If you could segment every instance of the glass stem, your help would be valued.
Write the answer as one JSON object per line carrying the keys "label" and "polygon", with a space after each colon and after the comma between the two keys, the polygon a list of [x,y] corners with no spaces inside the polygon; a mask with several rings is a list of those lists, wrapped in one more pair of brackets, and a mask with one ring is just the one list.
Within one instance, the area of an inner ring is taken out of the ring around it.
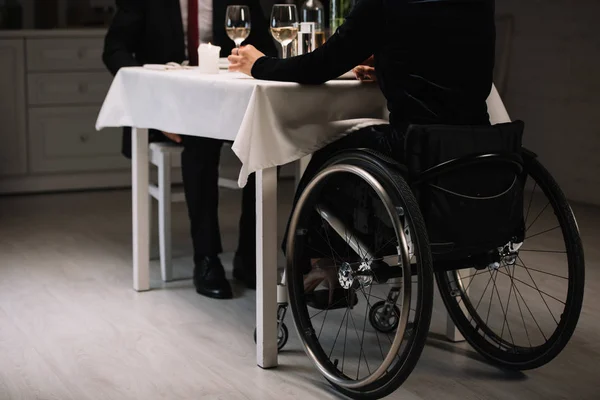
{"label": "glass stem", "polygon": [[288,57],[287,52],[288,54],[288,50],[287,45],[282,45],[282,58],[285,59]]}

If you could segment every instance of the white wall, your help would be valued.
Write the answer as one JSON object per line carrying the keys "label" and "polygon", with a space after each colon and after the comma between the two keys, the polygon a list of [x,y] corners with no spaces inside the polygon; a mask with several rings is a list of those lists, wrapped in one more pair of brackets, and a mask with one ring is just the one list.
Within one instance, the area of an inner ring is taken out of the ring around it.
{"label": "white wall", "polygon": [[512,13],[516,19],[509,70],[507,90],[504,101],[512,118],[524,120],[526,124],[525,145],[540,155],[540,159],[555,177],[570,199],[600,205],[600,0],[496,0],[497,14]]}

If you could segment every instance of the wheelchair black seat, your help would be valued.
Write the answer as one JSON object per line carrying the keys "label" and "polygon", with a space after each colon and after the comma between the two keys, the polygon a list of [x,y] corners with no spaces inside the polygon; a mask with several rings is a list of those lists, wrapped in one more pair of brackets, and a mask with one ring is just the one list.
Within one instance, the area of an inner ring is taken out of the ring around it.
{"label": "wheelchair black seat", "polygon": [[524,181],[521,153],[524,125],[522,121],[490,126],[410,126],[406,136],[405,159],[408,168],[409,182],[419,202],[427,227],[433,254],[435,260],[458,260],[483,255],[507,243],[512,239],[519,240],[523,235],[524,228],[523,213],[523,199]]}

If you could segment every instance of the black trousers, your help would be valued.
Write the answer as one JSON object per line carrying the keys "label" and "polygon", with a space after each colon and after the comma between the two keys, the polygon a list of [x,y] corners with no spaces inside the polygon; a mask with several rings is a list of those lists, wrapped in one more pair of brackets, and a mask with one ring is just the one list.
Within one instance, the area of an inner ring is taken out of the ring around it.
{"label": "black trousers", "polygon": [[[218,185],[220,156],[223,141],[214,139],[188,136],[182,136],[182,141],[184,148],[182,155],[182,171],[185,195],[191,227],[191,234],[194,251],[194,261],[197,265],[204,256],[216,256],[223,251],[220,232],[218,215],[219,189]],[[243,191],[242,202],[242,212],[239,224],[239,237],[237,249],[237,253],[252,263],[255,256],[255,177],[252,173]]]}

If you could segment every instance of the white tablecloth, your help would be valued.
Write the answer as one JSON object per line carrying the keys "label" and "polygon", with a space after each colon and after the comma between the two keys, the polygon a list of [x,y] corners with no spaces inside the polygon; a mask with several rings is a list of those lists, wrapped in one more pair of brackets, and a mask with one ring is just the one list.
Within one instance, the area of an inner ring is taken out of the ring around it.
{"label": "white tablecloth", "polygon": [[222,72],[218,75],[202,75],[194,69],[161,71],[136,67],[121,69],[113,81],[98,118],[96,126],[98,130],[107,127],[134,126],[140,128],[152,128],[175,133],[234,141],[232,148],[243,164],[238,181],[240,186],[245,186],[248,174],[258,170],[288,163],[312,153],[326,144],[337,139],[351,128],[384,122],[385,100],[376,85],[348,80],[336,80],[320,86],[306,86],[290,83],[260,81],[237,73]]}

